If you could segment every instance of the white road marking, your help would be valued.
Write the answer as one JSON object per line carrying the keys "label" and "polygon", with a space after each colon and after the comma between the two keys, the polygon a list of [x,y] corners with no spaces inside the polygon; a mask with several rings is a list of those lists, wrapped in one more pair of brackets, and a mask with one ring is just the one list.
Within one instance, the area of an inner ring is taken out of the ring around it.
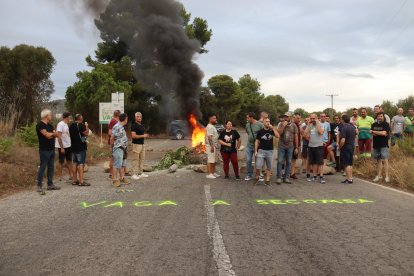
{"label": "white road marking", "polygon": [[363,179],[357,178],[361,181],[365,183],[369,184],[385,189],[396,192],[400,193],[405,195],[414,196],[414,194],[413,194],[406,192],[393,188],[381,185],[381,184],[374,183],[369,181],[367,181]]}
{"label": "white road marking", "polygon": [[205,185],[204,187],[206,199],[205,201],[205,205],[207,212],[207,231],[209,236],[213,243],[213,257],[216,262],[219,276],[231,276],[236,275],[232,268],[229,255],[227,254],[226,250],[220,230],[219,226],[212,203],[212,199],[210,191],[210,185]]}

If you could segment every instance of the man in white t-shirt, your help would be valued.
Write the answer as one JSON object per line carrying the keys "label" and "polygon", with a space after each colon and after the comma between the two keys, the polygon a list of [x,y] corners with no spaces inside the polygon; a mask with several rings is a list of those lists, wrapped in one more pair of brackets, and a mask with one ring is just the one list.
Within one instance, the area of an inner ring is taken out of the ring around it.
{"label": "man in white t-shirt", "polygon": [[219,137],[217,129],[216,130],[215,125],[217,122],[217,117],[216,115],[213,115],[209,116],[209,123],[206,128],[206,142],[207,164],[207,173],[206,178],[210,179],[214,179],[220,176],[215,171],[215,166],[218,156],[217,142]]}
{"label": "man in white t-shirt", "polygon": [[[67,168],[69,173],[69,180],[71,179],[73,174],[72,163],[71,139],[70,137],[68,124],[71,120],[70,113],[65,111],[62,116],[62,121],[59,122],[56,129],[58,136],[55,141],[55,147],[57,150],[59,158],[59,167],[58,169],[59,179],[62,180],[63,168],[64,164]],[[66,165],[65,163],[66,158]]]}

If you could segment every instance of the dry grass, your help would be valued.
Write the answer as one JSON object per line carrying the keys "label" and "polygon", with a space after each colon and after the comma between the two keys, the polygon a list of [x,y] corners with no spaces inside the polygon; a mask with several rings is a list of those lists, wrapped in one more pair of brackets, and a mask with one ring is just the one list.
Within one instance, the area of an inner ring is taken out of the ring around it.
{"label": "dry grass", "polygon": [[[411,145],[407,146],[404,142],[404,145],[396,146],[390,148],[389,167],[389,172],[391,181],[391,185],[399,188],[414,191],[414,156]],[[363,178],[371,180],[376,176],[376,162],[372,159],[358,159],[355,163],[354,170],[356,175]]]}
{"label": "dry grass", "polygon": [[[19,137],[17,135],[12,138],[13,143],[7,152],[0,152],[0,197],[5,196],[18,191],[33,187],[37,185],[37,172],[39,163],[38,148],[28,146],[22,143]],[[109,155],[109,151],[107,145],[100,149],[100,139],[96,137],[91,137],[89,140],[87,156],[88,158],[88,164],[94,164],[102,160],[106,160]],[[57,157],[56,155],[55,165],[57,165]]]}

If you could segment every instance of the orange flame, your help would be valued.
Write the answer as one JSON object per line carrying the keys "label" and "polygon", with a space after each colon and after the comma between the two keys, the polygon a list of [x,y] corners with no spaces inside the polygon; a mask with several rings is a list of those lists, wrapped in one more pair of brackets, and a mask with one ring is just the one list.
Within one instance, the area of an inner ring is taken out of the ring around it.
{"label": "orange flame", "polygon": [[194,114],[191,114],[189,120],[190,126],[192,130],[192,148],[197,147],[205,144],[205,140],[206,132],[205,128],[201,127],[198,123],[196,118]]}

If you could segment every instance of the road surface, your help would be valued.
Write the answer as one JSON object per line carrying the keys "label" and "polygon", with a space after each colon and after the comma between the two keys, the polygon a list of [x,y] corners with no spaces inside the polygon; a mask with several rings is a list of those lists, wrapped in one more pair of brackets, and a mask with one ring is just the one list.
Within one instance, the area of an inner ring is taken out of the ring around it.
{"label": "road surface", "polygon": [[[163,172],[152,173],[149,178],[138,181],[129,186],[118,189],[112,187],[101,167],[92,167],[87,176],[92,187],[76,187],[62,183],[62,190],[50,192],[44,197],[33,191],[22,192],[0,200],[0,275],[414,275],[414,196],[358,180],[352,185],[345,186],[340,184],[341,176],[328,176],[326,185],[306,182],[303,175],[291,185],[284,184],[279,186],[273,183],[270,187],[254,186],[249,182],[223,179],[207,180],[204,175],[188,170],[182,170],[174,174]],[[154,147],[159,143],[172,148],[187,142],[158,140],[151,142]]]}

